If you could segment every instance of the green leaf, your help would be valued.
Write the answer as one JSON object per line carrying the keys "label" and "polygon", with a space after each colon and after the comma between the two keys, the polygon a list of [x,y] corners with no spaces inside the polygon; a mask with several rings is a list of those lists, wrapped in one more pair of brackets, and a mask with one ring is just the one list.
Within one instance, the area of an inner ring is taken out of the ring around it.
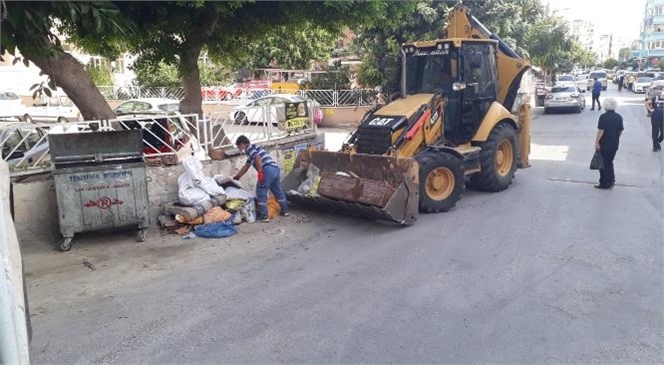
{"label": "green leaf", "polygon": [[37,90],[33,93],[32,97],[34,101],[36,98],[37,100],[38,95],[39,97],[39,92],[41,91]]}
{"label": "green leaf", "polygon": [[33,84],[30,88],[31,91],[35,89],[39,88],[40,84],[38,82],[37,84]]}
{"label": "green leaf", "polygon": [[12,65],[15,65],[22,60],[21,59],[20,57],[17,57],[12,61]]}
{"label": "green leaf", "polygon": [[55,79],[50,78],[48,82],[48,87],[54,90],[58,89],[57,88],[56,82]]}
{"label": "green leaf", "polygon": [[43,91],[48,97],[51,97],[52,95],[51,89],[47,88],[44,88]]}
{"label": "green leaf", "polygon": [[29,67],[29,61],[28,59],[24,57],[23,60],[23,64],[26,66],[24,67]]}

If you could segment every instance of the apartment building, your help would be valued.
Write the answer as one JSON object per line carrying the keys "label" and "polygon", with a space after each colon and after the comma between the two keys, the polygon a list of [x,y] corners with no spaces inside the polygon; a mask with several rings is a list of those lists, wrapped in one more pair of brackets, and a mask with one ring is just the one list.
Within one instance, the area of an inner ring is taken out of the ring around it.
{"label": "apartment building", "polygon": [[647,0],[644,12],[644,19],[642,23],[641,40],[641,49],[638,53],[638,56],[643,58],[660,57],[664,57],[664,0]]}

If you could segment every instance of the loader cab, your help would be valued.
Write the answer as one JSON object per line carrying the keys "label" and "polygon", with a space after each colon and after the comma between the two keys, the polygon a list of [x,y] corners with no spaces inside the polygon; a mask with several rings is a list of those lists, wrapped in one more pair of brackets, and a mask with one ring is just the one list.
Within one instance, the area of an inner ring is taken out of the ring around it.
{"label": "loader cab", "polygon": [[497,100],[498,90],[496,41],[488,40],[473,40],[414,43],[403,47],[402,78],[402,96],[426,93],[443,94],[445,98],[444,124],[444,135],[447,141],[457,144],[469,142],[477,130],[492,103]]}

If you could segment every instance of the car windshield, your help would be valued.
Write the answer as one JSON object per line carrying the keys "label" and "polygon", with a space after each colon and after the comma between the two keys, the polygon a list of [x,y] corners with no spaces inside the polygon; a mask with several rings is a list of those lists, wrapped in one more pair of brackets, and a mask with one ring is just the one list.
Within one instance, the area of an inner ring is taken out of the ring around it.
{"label": "car windshield", "polygon": [[653,79],[651,78],[647,78],[643,77],[645,78],[639,78],[637,79],[637,83],[649,83],[653,81]]}
{"label": "car windshield", "polygon": [[557,93],[570,92],[574,92],[576,91],[575,87],[553,87],[551,91],[551,93]]}
{"label": "car windshield", "polygon": [[561,76],[557,79],[560,81],[574,81],[573,77],[568,75],[563,75],[565,76]]}
{"label": "car windshield", "polygon": [[451,92],[453,82],[457,81],[458,69],[457,61],[458,57],[458,50],[454,48],[442,50],[430,49],[418,49],[409,55],[407,59],[406,80],[406,90],[409,95],[421,93],[426,93]]}
{"label": "car windshield", "polygon": [[602,72],[603,73],[594,73],[590,74],[589,78],[591,78],[591,79],[596,77],[597,78],[606,78],[607,74]]}
{"label": "car windshield", "polygon": [[168,104],[164,104],[158,105],[158,109],[162,111],[169,112],[175,112],[179,111],[179,104],[177,103],[170,103]]}
{"label": "car windshield", "polygon": [[0,92],[0,100],[18,100],[20,99],[18,95],[14,93],[10,92]]}

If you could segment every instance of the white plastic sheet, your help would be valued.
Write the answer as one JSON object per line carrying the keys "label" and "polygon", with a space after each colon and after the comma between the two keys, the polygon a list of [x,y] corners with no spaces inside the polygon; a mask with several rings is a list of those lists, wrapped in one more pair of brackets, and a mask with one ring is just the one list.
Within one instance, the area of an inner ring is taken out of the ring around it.
{"label": "white plastic sheet", "polygon": [[214,179],[205,175],[202,170],[201,162],[197,158],[192,156],[184,160],[182,164],[185,171],[178,179],[178,183],[179,189],[178,194],[180,203],[188,206],[201,205],[210,199],[211,196],[225,195],[224,189],[218,185]]}

